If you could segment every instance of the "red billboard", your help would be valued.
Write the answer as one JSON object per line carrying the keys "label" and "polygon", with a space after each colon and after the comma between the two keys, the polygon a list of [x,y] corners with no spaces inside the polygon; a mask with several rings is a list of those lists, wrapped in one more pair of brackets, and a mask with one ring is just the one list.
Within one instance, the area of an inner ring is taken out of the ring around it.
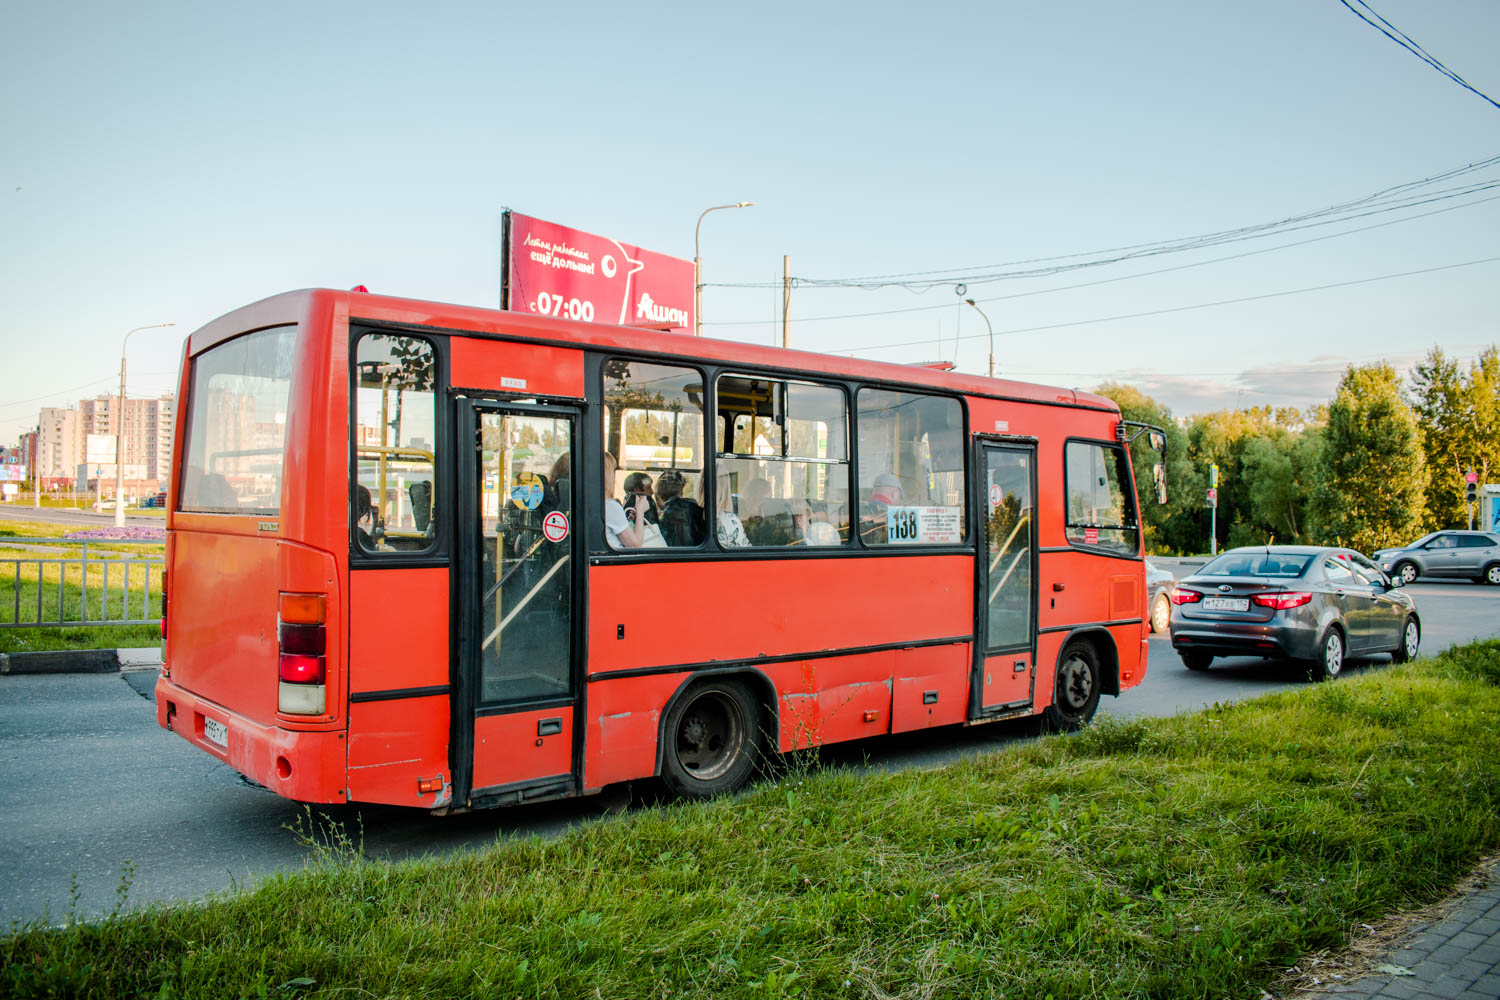
{"label": "red billboard", "polygon": [[501,309],[593,322],[692,332],[694,325],[694,271],[692,262],[506,210],[503,223]]}

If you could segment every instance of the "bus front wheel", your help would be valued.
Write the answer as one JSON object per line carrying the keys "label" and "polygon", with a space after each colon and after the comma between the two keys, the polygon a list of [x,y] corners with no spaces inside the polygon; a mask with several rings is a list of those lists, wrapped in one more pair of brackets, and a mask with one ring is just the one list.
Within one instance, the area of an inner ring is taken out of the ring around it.
{"label": "bus front wheel", "polygon": [[756,764],[757,735],[760,727],[757,702],[748,687],[740,679],[708,679],[694,684],[671,709],[664,728],[664,737],[667,743],[663,759],[662,778],[673,793],[686,798],[706,798],[736,790],[749,778]]}
{"label": "bus front wheel", "polygon": [[1100,696],[1100,667],[1097,653],[1093,645],[1085,640],[1074,640],[1064,648],[1059,658],[1054,688],[1053,703],[1044,710],[1044,717],[1050,729],[1062,732],[1074,731],[1089,723],[1095,714]]}

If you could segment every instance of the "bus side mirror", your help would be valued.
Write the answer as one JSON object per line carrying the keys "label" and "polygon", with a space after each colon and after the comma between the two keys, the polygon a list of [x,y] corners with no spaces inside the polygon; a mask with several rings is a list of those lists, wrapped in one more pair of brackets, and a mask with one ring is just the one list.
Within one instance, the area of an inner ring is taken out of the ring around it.
{"label": "bus side mirror", "polygon": [[1159,431],[1153,430],[1149,432],[1148,439],[1149,445],[1151,449],[1159,453],[1164,453],[1166,445],[1165,435]]}
{"label": "bus side mirror", "polygon": [[1159,462],[1152,465],[1152,478],[1157,502],[1164,505],[1167,501],[1167,496],[1165,464]]}

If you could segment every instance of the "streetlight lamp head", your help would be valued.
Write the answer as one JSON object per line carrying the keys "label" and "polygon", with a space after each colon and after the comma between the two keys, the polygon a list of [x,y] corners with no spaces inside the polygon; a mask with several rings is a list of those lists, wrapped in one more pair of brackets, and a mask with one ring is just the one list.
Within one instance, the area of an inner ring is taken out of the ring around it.
{"label": "streetlight lamp head", "polygon": [[965,299],[966,304],[968,304],[972,307],[977,307],[975,300],[971,298]]}
{"label": "streetlight lamp head", "polygon": [[736,208],[753,207],[756,203],[749,201],[744,201],[736,204]]}

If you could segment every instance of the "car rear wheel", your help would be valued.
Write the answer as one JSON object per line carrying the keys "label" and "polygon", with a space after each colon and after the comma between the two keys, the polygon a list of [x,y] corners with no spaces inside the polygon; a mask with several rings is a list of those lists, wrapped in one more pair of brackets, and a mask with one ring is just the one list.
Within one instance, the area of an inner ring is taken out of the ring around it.
{"label": "car rear wheel", "polygon": [[1318,657],[1314,662],[1309,675],[1315,680],[1330,680],[1336,678],[1343,669],[1345,648],[1342,634],[1337,628],[1330,628],[1324,633],[1319,645]]}
{"label": "car rear wheel", "polygon": [[1420,640],[1420,627],[1415,617],[1408,617],[1405,622],[1402,633],[1401,643],[1392,653],[1393,663],[1404,663],[1413,659],[1417,656]]}
{"label": "car rear wheel", "polygon": [[1100,695],[1100,669],[1097,654],[1092,644],[1084,640],[1075,640],[1066,646],[1059,658],[1052,704],[1045,709],[1044,716],[1050,728],[1055,731],[1064,732],[1075,731],[1090,722],[1096,711]]}
{"label": "car rear wheel", "polygon": [[1401,579],[1404,584],[1408,585],[1415,581],[1419,575],[1418,569],[1415,564],[1409,561],[1403,561],[1394,568],[1393,574]]}
{"label": "car rear wheel", "polygon": [[1160,634],[1166,633],[1169,627],[1171,611],[1170,601],[1165,594],[1160,594],[1153,603],[1150,618],[1150,622],[1153,632]]}
{"label": "car rear wheel", "polygon": [[1179,653],[1181,660],[1187,669],[1195,671],[1202,671],[1208,669],[1214,657],[1209,653],[1197,651],[1184,651]]}
{"label": "car rear wheel", "polygon": [[1484,572],[1484,580],[1491,585],[1500,585],[1500,561],[1489,565]]}

